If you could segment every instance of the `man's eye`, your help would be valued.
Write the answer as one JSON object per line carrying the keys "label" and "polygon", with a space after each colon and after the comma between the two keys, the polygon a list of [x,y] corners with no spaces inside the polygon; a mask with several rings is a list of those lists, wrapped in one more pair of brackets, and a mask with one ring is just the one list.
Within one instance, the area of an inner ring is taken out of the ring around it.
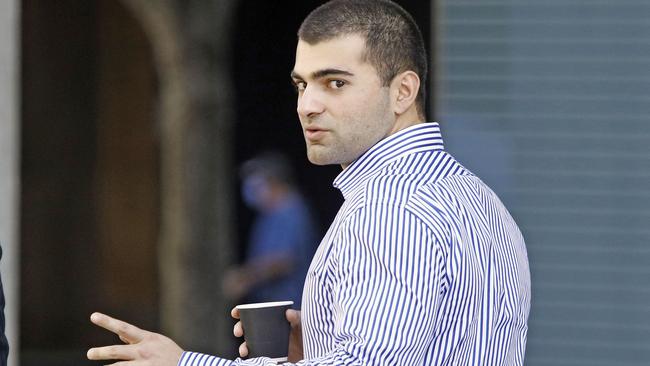
{"label": "man's eye", "polygon": [[306,83],[301,81],[302,82],[295,82],[294,85],[297,91],[304,91],[306,87]]}
{"label": "man's eye", "polygon": [[329,87],[333,89],[339,89],[343,87],[346,83],[345,81],[339,80],[332,80],[330,81],[329,82]]}

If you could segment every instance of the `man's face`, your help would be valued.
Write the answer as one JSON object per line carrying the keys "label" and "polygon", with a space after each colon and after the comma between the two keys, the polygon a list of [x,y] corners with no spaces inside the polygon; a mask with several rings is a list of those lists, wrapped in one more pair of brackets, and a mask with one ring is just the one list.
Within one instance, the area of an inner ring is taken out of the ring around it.
{"label": "man's face", "polygon": [[296,59],[292,77],[298,91],[297,110],[306,142],[308,158],[312,163],[320,165],[331,164],[341,164],[344,168],[360,156],[376,143],[391,133],[395,125],[396,117],[391,108],[389,87],[382,87],[380,79],[374,67],[361,60],[366,41],[359,35],[348,35],[311,45],[301,40],[297,44]]}

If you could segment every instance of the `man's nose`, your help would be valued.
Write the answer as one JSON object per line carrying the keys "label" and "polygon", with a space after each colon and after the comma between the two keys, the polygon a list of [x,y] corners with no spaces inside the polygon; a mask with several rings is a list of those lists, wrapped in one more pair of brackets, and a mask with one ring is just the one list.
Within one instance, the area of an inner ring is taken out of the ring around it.
{"label": "man's nose", "polygon": [[312,89],[308,87],[299,95],[298,100],[297,111],[300,116],[308,117],[312,117],[321,113],[324,111],[324,105],[315,89]]}

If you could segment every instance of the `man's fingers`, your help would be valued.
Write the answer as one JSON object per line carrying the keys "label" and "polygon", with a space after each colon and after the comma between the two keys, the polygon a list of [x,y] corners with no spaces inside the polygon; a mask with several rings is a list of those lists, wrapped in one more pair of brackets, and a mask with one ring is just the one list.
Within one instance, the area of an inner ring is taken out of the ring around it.
{"label": "man's fingers", "polygon": [[115,346],[110,346],[94,348],[89,349],[87,353],[87,358],[90,360],[133,360],[137,357],[137,353],[133,345],[117,345]]}
{"label": "man's fingers", "polygon": [[240,316],[239,311],[236,307],[231,310],[231,316],[236,319],[240,319]]}
{"label": "man's fingers", "polygon": [[[245,334],[244,333],[243,327],[240,321],[234,325],[233,332],[236,337],[241,337]],[[248,355],[248,349],[245,341],[239,347],[239,351],[240,357],[247,357]],[[240,316],[239,311],[236,307],[231,310],[231,316],[236,319],[240,319]]]}
{"label": "man's fingers", "polygon": [[246,342],[243,342],[239,347],[239,353],[241,358],[248,356],[248,350]]}
{"label": "man's fingers", "polygon": [[130,324],[100,313],[93,313],[90,318],[93,323],[118,335],[122,341],[129,343],[138,343],[143,339],[147,332],[136,327]]}
{"label": "man's fingers", "polygon": [[289,308],[286,312],[286,317],[292,327],[300,326],[301,324],[301,318],[300,311],[294,310]]}
{"label": "man's fingers", "polygon": [[243,328],[241,324],[241,322],[237,322],[234,326],[233,330],[233,334],[237,337],[242,337],[244,334]]}

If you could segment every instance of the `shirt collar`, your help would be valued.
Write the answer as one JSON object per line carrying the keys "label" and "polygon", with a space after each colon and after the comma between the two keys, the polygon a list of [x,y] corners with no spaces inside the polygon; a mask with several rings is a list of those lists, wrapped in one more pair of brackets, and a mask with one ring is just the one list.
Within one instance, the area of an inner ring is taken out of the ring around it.
{"label": "shirt collar", "polygon": [[418,152],[436,150],[443,150],[444,147],[439,125],[436,121],[417,124],[399,131],[385,138],[377,143],[353,162],[336,177],[332,185],[341,191],[346,200],[352,191],[363,183],[365,179],[378,171],[393,161],[410,154]]}

